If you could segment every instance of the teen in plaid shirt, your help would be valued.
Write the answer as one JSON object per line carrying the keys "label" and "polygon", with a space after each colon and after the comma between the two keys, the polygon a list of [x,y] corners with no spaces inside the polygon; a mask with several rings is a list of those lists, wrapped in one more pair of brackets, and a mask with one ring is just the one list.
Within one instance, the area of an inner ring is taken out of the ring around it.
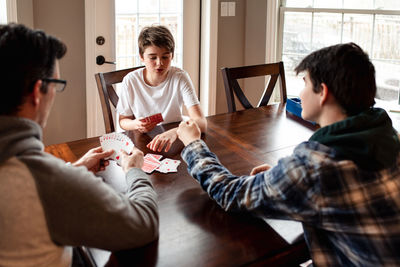
{"label": "teen in plaid shirt", "polygon": [[200,132],[194,121],[182,122],[178,131],[178,136],[186,146],[182,152],[182,158],[187,162],[189,172],[221,207],[228,211],[247,211],[260,217],[279,218],[301,221],[314,266],[391,266],[400,265],[400,180],[399,159],[400,143],[390,119],[384,110],[373,107],[376,88],[374,67],[362,49],[353,43],[332,46],[314,52],[305,58],[296,69],[297,73],[305,71],[305,87],[301,93],[302,107],[302,118],[315,121],[322,127],[309,140],[298,145],[291,156],[283,158],[272,168],[267,164],[256,167],[249,176],[236,176],[228,171],[200,138]]}

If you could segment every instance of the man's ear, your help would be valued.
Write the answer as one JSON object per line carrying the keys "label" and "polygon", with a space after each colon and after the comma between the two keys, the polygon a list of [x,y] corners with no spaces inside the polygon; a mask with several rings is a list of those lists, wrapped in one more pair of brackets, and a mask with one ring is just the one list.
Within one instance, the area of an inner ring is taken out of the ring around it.
{"label": "man's ear", "polygon": [[34,85],[33,90],[31,94],[32,98],[32,103],[34,106],[38,106],[40,103],[41,98],[43,94],[41,90],[42,84],[42,80],[37,80]]}
{"label": "man's ear", "polygon": [[329,91],[327,85],[325,83],[321,83],[320,85],[321,89],[320,94],[320,103],[321,105],[325,104],[328,99]]}

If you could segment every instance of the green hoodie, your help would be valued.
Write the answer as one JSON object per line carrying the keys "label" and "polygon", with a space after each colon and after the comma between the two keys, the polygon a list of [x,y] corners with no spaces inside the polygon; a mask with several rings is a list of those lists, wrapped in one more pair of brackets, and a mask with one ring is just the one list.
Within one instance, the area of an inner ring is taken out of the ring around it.
{"label": "green hoodie", "polygon": [[385,110],[378,108],[371,108],[363,112],[322,128],[317,131],[311,136],[310,141],[316,141],[329,147],[335,150],[339,159],[347,160],[351,160],[362,169],[373,171],[377,171],[392,166],[395,162],[400,150],[400,144],[396,130],[393,129],[391,120]]}

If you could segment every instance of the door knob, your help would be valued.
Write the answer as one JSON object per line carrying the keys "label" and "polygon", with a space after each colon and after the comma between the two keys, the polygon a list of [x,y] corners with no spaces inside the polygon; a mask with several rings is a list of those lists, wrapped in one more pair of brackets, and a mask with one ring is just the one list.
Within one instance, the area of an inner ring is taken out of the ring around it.
{"label": "door knob", "polygon": [[96,64],[99,65],[103,65],[104,63],[111,64],[116,64],[116,62],[106,61],[104,57],[105,56],[100,55],[96,57]]}

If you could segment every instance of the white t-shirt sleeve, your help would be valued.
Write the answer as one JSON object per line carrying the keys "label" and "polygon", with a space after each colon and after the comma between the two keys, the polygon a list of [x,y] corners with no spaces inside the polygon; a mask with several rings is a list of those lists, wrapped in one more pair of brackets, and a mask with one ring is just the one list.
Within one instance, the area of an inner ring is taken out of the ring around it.
{"label": "white t-shirt sleeve", "polygon": [[196,95],[194,86],[191,80],[189,75],[186,71],[182,71],[182,85],[180,88],[184,104],[187,108],[191,107],[192,106],[197,105],[200,103]]}
{"label": "white t-shirt sleeve", "polygon": [[131,86],[129,80],[130,75],[128,74],[129,75],[125,76],[121,84],[121,90],[119,94],[119,98],[118,103],[116,108],[116,112],[121,115],[126,116],[132,116],[133,112],[131,108],[132,104],[133,103],[130,103],[133,98],[132,93],[133,95],[133,90],[129,87]]}

